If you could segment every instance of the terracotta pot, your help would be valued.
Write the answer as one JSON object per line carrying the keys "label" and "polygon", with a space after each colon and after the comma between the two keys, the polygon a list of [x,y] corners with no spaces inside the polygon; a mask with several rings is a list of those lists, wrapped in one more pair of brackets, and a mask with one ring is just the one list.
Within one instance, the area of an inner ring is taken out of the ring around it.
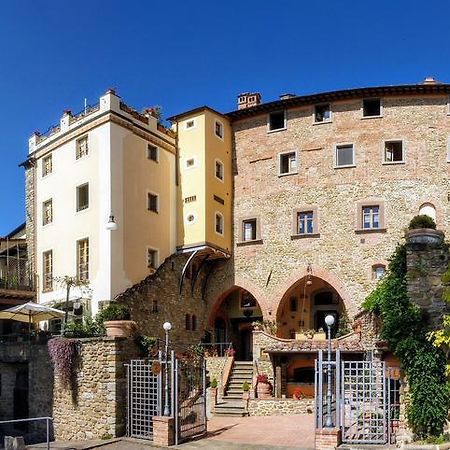
{"label": "terracotta pot", "polygon": [[103,322],[106,330],[106,335],[109,337],[130,337],[134,335],[137,326],[136,322],[129,320],[120,320],[116,321],[109,321]]}
{"label": "terracotta pot", "polygon": [[242,398],[245,402],[246,401],[250,399],[250,391],[243,391]]}
{"label": "terracotta pot", "polygon": [[268,383],[258,383],[257,386],[257,397],[261,399],[267,399],[272,397],[272,389],[270,384]]}
{"label": "terracotta pot", "polygon": [[217,404],[218,390],[218,388],[214,388],[210,387],[210,393],[211,405],[214,406]]}
{"label": "terracotta pot", "polygon": [[406,232],[406,238],[408,243],[415,244],[438,245],[443,241],[444,236],[442,231],[426,228],[416,229],[410,230]]}

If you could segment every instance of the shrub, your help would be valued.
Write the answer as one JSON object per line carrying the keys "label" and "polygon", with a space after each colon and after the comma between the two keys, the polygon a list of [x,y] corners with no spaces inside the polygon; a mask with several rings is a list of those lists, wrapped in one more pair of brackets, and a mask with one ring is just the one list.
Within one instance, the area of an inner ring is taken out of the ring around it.
{"label": "shrub", "polygon": [[85,337],[92,337],[102,335],[103,331],[101,325],[95,320],[89,317],[84,319],[84,322],[78,321],[70,321],[65,325],[64,330],[64,335],[68,335],[72,337],[80,338]]}
{"label": "shrub", "polygon": [[436,224],[435,222],[430,216],[426,215],[416,215],[411,221],[409,225],[409,230],[418,229],[428,228],[431,229],[436,229]]}
{"label": "shrub", "polygon": [[269,383],[268,377],[267,374],[263,373],[257,375],[257,382],[260,383]]}
{"label": "shrub", "polygon": [[216,378],[214,377],[211,382],[210,385],[210,387],[215,389],[216,388],[218,387],[218,382]]}
{"label": "shrub", "polygon": [[245,381],[242,386],[242,390],[245,392],[248,392],[250,389],[250,384],[246,381]]}
{"label": "shrub", "polygon": [[156,337],[144,335],[138,335],[140,336],[136,336],[135,341],[140,350],[141,354],[144,356],[153,356],[157,353],[158,349],[158,340]]}
{"label": "shrub", "polygon": [[124,320],[130,320],[130,312],[128,306],[117,302],[114,302],[99,312],[97,316],[97,320],[102,323],[107,321]]}

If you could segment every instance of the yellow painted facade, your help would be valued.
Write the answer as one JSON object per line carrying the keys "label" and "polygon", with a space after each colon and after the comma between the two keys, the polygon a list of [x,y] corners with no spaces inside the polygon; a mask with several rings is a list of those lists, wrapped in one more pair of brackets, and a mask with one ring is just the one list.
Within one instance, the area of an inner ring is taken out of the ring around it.
{"label": "yellow painted facade", "polygon": [[[181,117],[175,119],[175,128],[178,134],[179,170],[178,197],[177,246],[179,250],[195,249],[204,246],[210,246],[230,254],[231,250],[232,226],[231,218],[232,184],[232,146],[231,127],[228,119],[222,115],[208,108],[202,108],[185,114]],[[222,167],[222,173],[217,173],[216,163]],[[223,220],[222,226],[218,225],[216,220]]]}

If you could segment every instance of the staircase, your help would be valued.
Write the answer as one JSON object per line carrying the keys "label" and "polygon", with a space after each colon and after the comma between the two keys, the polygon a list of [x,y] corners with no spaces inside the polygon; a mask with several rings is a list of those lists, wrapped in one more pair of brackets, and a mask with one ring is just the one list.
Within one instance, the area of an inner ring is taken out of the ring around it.
{"label": "staircase", "polygon": [[252,383],[253,373],[253,363],[250,361],[235,361],[229,378],[229,381],[227,387],[221,402],[220,402],[215,406],[214,413],[217,416],[243,416],[247,415],[242,399],[242,394],[243,392],[242,387],[244,382],[247,381],[251,387]]}

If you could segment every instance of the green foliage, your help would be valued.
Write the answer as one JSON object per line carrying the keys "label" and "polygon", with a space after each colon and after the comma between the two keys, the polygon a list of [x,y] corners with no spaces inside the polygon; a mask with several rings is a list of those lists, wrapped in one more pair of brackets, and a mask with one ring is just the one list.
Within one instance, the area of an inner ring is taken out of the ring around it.
{"label": "green foliage", "polygon": [[210,387],[215,389],[216,388],[218,387],[218,382],[216,378],[214,377],[211,382],[210,385]]}
{"label": "green foliage", "polygon": [[242,390],[245,392],[248,392],[250,389],[250,384],[246,381],[245,381],[242,386]]}
{"label": "green foliage", "polygon": [[336,337],[340,337],[350,333],[351,329],[350,322],[346,311],[344,311],[339,318],[338,327],[336,333]]}
{"label": "green foliage", "polygon": [[140,350],[140,351],[143,356],[154,356],[158,351],[158,340],[156,337],[144,335],[138,335],[140,336],[136,336],[135,341]]}
{"label": "green foliage", "polygon": [[66,324],[65,329],[65,335],[67,335],[75,338],[90,337],[98,336],[104,334],[104,330],[99,322],[89,317],[85,317],[84,321],[70,321]]}
{"label": "green foliage", "polygon": [[96,317],[96,320],[102,323],[107,321],[124,320],[130,320],[130,312],[128,306],[117,302],[112,302],[111,304],[99,312]]}
{"label": "green foliage", "polygon": [[444,353],[430,342],[426,318],[421,309],[411,302],[407,295],[406,274],[406,247],[402,245],[397,248],[390,261],[388,272],[378,284],[376,288],[366,299],[363,305],[365,309],[381,317],[382,321],[381,337],[389,342],[390,347],[399,358],[407,376],[410,388],[410,400],[406,411],[408,421],[413,430],[419,437],[423,438],[440,435],[446,420],[450,398],[450,392],[446,377],[446,359]]}
{"label": "green foliage", "polygon": [[431,229],[436,229],[436,224],[434,220],[430,216],[426,215],[416,215],[411,221],[409,225],[409,230],[418,229],[428,228]]}

